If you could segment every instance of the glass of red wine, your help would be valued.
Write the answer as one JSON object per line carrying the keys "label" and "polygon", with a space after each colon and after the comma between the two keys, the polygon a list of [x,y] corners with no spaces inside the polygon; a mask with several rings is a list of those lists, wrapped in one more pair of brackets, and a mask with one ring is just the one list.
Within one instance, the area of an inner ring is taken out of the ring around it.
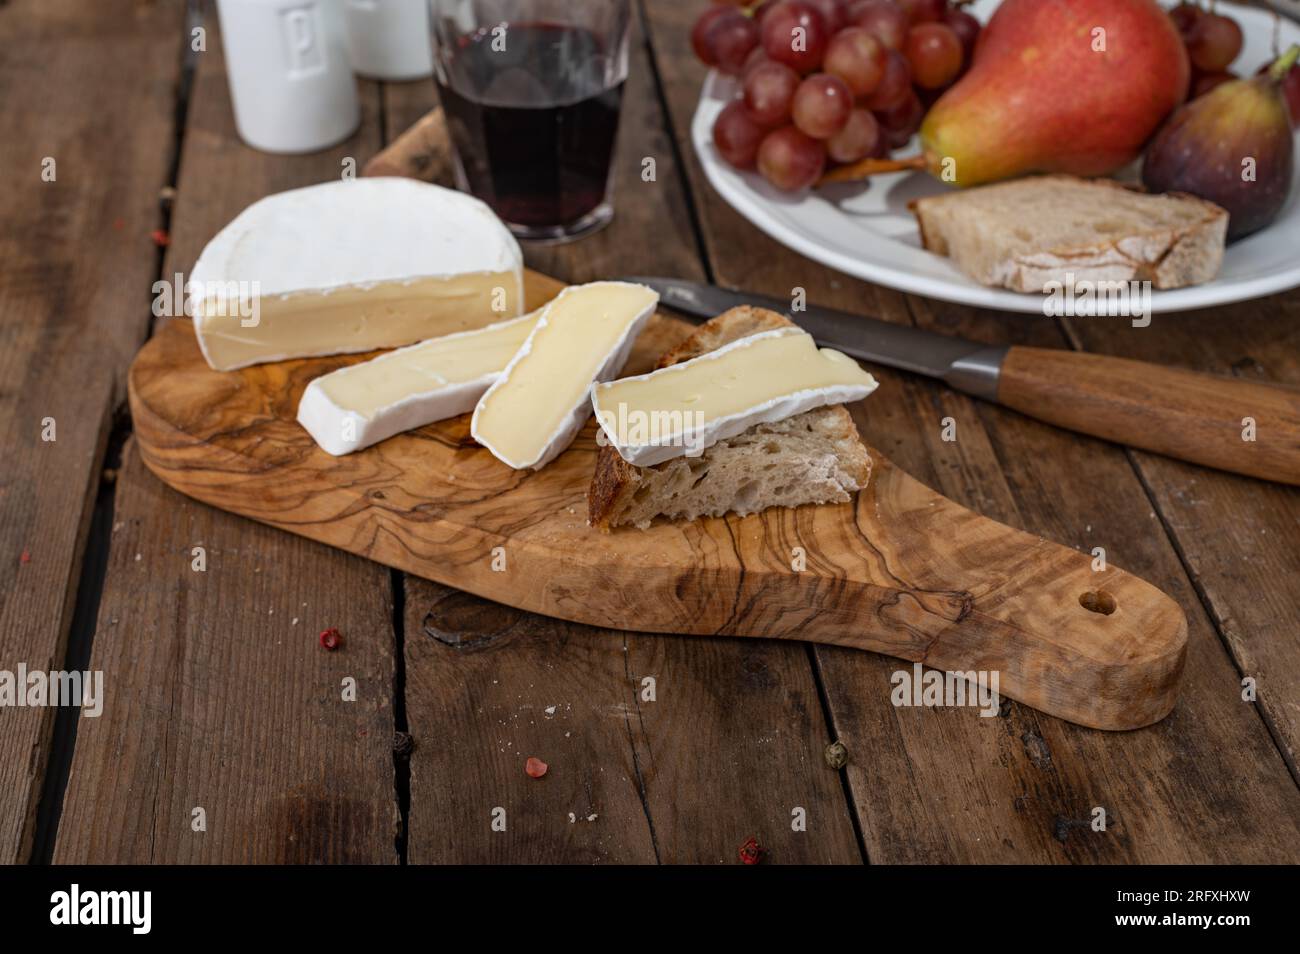
{"label": "glass of red wine", "polygon": [[624,84],[628,71],[627,48],[631,14],[629,0],[430,0],[436,82],[455,149],[458,186],[487,202],[520,239],[568,241],[607,225],[613,214],[610,191],[612,161]]}

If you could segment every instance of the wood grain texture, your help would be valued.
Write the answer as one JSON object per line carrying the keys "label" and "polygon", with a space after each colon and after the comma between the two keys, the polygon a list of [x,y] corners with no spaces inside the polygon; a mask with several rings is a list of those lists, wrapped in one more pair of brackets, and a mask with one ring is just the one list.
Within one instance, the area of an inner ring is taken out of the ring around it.
{"label": "wood grain texture", "polygon": [[[87,531],[114,409],[124,397],[125,369],[149,330],[148,290],[155,273],[157,252],[149,233],[161,223],[157,194],[166,181],[173,122],[172,86],[178,81],[182,5],[109,0],[90,5],[70,0],[27,0],[0,6],[0,165],[6,180],[0,204],[0,447],[0,669],[62,670]],[[55,716],[51,708],[5,708],[0,715],[0,863],[27,862]],[[42,440],[46,419],[53,420],[55,441]]]}
{"label": "wood grain texture", "polygon": [[[359,454],[334,459],[318,449],[293,418],[306,382],[355,358],[306,359],[221,374],[206,368],[189,325],[175,321],[143,348],[130,375],[131,410],[146,462],[163,480],[193,497],[402,569],[534,612],[599,626],[659,632],[762,636],[827,642],[877,651],[945,669],[999,671],[1002,693],[1081,724],[1113,729],[1136,728],[1163,718],[1174,705],[1187,637],[1182,610],[1153,586],[1112,566],[1096,572],[1087,557],[988,520],[936,494],[873,452],[873,478],[852,504],[767,511],[749,518],[713,519],[598,535],[586,525],[584,495],[594,468],[595,436],[591,422],[569,451],[535,475],[513,471],[465,439],[463,417],[393,439]],[[638,341],[631,370],[647,367],[689,326],[660,318]],[[530,308],[547,300],[562,286],[530,272],[526,285]],[[1104,593],[1119,607],[1109,614],[1086,609],[1085,596]],[[493,570],[494,547],[506,552],[509,571]],[[800,550],[807,552],[807,569],[793,569]]]}
{"label": "wood grain texture", "polygon": [[[417,745],[410,761],[409,859],[414,862],[480,861],[487,859],[737,864],[737,846],[753,834],[772,863],[861,860],[840,776],[825,766],[818,752],[829,741],[806,648],[788,642],[646,636],[593,628],[529,614],[407,575],[405,582],[405,712]],[[614,164],[615,216],[609,227],[574,244],[523,244],[531,266],[576,282],[648,270],[666,274],[703,277],[683,188],[640,28],[634,26],[624,113]],[[433,84],[386,84],[385,115],[391,138],[432,106]],[[547,759],[554,774],[539,784],[522,775],[521,753],[529,749]],[[483,811],[505,800],[512,822],[504,833],[489,831]],[[793,831],[789,813],[797,806],[807,813],[806,831]],[[656,179],[646,183],[641,174],[644,156],[656,159]],[[646,676],[656,680],[656,700],[642,701]],[[430,620],[437,620],[439,641],[430,636]],[[475,718],[445,718],[453,710]]]}
{"label": "wood grain texture", "polygon": [[[400,821],[393,795],[392,766],[394,662],[389,592],[364,562],[229,516],[186,499],[155,481],[129,449],[120,478],[117,517],[91,667],[104,672],[106,704],[99,718],[82,718],[55,856],[55,863],[379,863],[396,861],[394,842]],[[330,626],[341,630],[344,646],[331,653],[321,648],[317,634]],[[205,549],[206,570],[193,570],[195,546]],[[193,831],[194,810],[205,811],[206,831]],[[343,699],[345,679],[355,680],[355,702]]]}
{"label": "wood grain texture", "polygon": [[1043,421],[1205,466],[1300,486],[1300,390],[1225,376],[1213,376],[1191,370],[1069,350],[1017,346],[1010,349],[1002,364],[998,385],[999,403]]}
{"label": "wood grain texture", "polygon": [[[186,501],[158,484],[131,449],[117,484],[116,522],[90,666],[104,671],[107,703],[99,719],[82,719],[55,852],[58,862],[395,862],[399,816],[394,792],[392,691],[395,668],[390,575],[379,567]],[[302,157],[272,157],[241,145],[234,131],[215,12],[208,7],[206,52],[199,54],[185,136],[165,276],[188,270],[206,241],[246,205],[270,192],[337,177],[346,158],[370,155],[379,145],[377,88],[362,84],[363,123],[355,137],[330,151]],[[343,631],[344,648],[329,654],[318,645],[318,632],[333,625]],[[192,810],[206,809],[207,832],[192,831]],[[192,570],[195,545],[206,548],[207,571]],[[356,680],[356,702],[343,701],[343,679]],[[142,303],[149,284],[142,280],[138,290]]]}
{"label": "wood grain texture", "polygon": [[[1295,860],[1300,842],[1300,799],[1253,707],[1241,702],[1237,671],[1224,653],[1169,540],[1120,448],[1067,434],[887,368],[872,369],[883,384],[857,415],[861,432],[910,472],[968,506],[1084,551],[1104,544],[1110,557],[1160,583],[1190,613],[1189,654],[1182,701],[1171,717],[1148,730],[1120,735],[1096,733],[1009,703],[1000,719],[984,719],[970,709],[895,708],[886,697],[896,660],[832,647],[814,647],[835,733],[849,744],[848,777],[869,858],[874,862],[1114,862]],[[689,52],[688,30],[705,3],[645,0],[676,138],[686,162],[711,267],[718,283],[782,296],[804,287],[812,301],[987,342],[1061,348],[1067,340],[1049,321],[929,302],[844,277],[784,249],[749,225],[712,192],[695,161],[688,133],[704,72]],[[1168,343],[1185,317],[1179,315],[1139,341]],[[1089,824],[1095,807],[1105,807],[1112,822],[1107,832],[1093,832]],[[952,417],[959,439],[941,440],[942,421]],[[1168,466],[1203,475],[1207,471],[1169,461]],[[1224,476],[1224,481],[1260,486],[1254,481]],[[1215,516],[1207,507],[1196,514],[1208,522]],[[1194,324],[1185,341],[1202,340]]]}
{"label": "wood grain texture", "polygon": [[[754,835],[775,863],[851,863],[860,860],[837,774],[824,765],[825,727],[803,653],[774,652],[763,644],[709,639],[689,640],[595,629],[527,613],[414,578],[407,586],[407,701],[416,750],[412,757],[411,862],[736,863],[738,846]],[[534,755],[550,767],[542,780],[528,778],[523,764]],[[504,810],[505,830],[491,827],[495,809]],[[796,810],[807,817],[806,831],[791,825]]]}
{"label": "wood grain texture", "polygon": [[[1241,677],[1255,680],[1260,708],[1296,778],[1300,778],[1300,636],[1295,625],[1300,609],[1300,489],[1205,470],[1148,454],[1134,453],[1134,462],[1203,602],[1220,631]],[[1210,373],[1230,374],[1244,380],[1300,387],[1300,294],[1295,292],[1206,312],[1157,319],[1151,327],[1130,332],[1110,328],[1106,323],[1078,322],[1072,328],[1076,341],[1089,349],[1182,365]]]}

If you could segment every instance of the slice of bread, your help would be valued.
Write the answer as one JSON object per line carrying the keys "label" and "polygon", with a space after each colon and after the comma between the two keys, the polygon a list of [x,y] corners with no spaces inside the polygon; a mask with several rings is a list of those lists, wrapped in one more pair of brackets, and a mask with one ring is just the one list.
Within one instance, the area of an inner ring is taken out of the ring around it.
{"label": "slice of bread", "polygon": [[1216,277],[1222,262],[1229,213],[1211,202],[1180,193],[1150,195],[1109,180],[1087,180],[1065,175],[1044,175],[918,199],[911,204],[926,249],[952,258],[959,268],[980,283],[1025,292],[1042,292],[1047,282],[1058,281],[1067,289],[1072,281],[1149,281],[1160,290],[1204,283]]}
{"label": "slice of bread", "polygon": [[[811,410],[779,422],[755,425],[742,433],[708,447],[699,457],[677,457],[651,467],[637,467],[626,462],[611,445],[601,446],[588,496],[590,524],[605,531],[628,524],[646,529],[656,517],[687,520],[735,512],[741,516],[771,507],[849,501],[850,495],[866,485],[872,464],[849,413],[841,404]],[[691,337],[665,354],[656,367],[661,368],[702,355],[739,338],[793,324],[773,311],[739,306],[703,324]]]}

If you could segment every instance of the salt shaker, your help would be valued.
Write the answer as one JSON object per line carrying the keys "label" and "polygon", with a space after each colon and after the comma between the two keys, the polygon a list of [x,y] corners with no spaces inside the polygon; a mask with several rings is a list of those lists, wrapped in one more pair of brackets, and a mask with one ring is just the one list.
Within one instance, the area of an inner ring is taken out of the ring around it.
{"label": "salt shaker", "polygon": [[299,153],[323,149],[348,137],[360,124],[360,110],[356,85],[344,39],[342,0],[218,0],[217,6],[236,124],[240,137],[255,148],[274,153]]}
{"label": "salt shaker", "polygon": [[374,79],[398,81],[429,77],[432,73],[432,61],[428,15],[428,0],[343,0],[347,41],[353,67],[358,74]]}

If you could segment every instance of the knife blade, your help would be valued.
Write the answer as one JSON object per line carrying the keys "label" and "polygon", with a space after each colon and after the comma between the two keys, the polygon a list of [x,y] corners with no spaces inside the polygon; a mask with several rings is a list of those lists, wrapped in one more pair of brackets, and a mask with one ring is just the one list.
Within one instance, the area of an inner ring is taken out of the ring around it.
{"label": "knife blade", "polygon": [[790,301],[755,294],[732,291],[701,282],[663,277],[630,277],[622,280],[646,285],[659,293],[661,304],[695,318],[707,320],[731,308],[743,305],[759,306],[788,316],[823,346],[833,348],[852,357],[943,380],[948,385],[980,398],[996,401],[999,372],[1008,347],[990,346],[909,326],[814,305],[793,312]]}

